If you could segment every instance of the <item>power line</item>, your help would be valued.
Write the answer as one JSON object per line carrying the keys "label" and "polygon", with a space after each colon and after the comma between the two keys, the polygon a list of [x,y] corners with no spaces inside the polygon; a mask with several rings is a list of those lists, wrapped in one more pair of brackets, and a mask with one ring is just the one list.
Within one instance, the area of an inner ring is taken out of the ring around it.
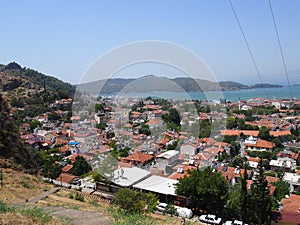
{"label": "power line", "polygon": [[275,17],[273,11],[272,5],[270,0],[268,0],[269,4],[272,17],[273,22],[276,35],[279,48],[280,48],[281,57],[285,73],[288,84],[290,97],[292,98],[292,93],[290,85],[289,77],[288,75],[286,63],[285,58],[283,52],[281,43],[278,30],[277,27],[276,20],[275,22]]}
{"label": "power line", "polygon": [[[257,73],[258,77],[259,77],[259,81],[263,84],[263,81],[257,65],[253,54],[251,50],[242,27],[236,12],[232,4],[231,0],[228,0],[230,4],[232,10],[234,14],[236,20],[238,24],[240,30],[242,34],[246,45],[251,58]],[[264,89],[265,94],[268,100],[268,95],[265,87],[263,87]]]}

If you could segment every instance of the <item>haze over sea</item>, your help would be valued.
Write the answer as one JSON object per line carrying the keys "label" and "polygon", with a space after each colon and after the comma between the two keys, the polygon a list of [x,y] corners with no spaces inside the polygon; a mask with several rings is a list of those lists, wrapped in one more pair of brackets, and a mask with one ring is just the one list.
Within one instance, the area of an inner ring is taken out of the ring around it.
{"label": "haze over sea", "polygon": [[[247,100],[255,98],[261,98],[278,100],[281,99],[289,99],[293,98],[300,99],[300,86],[291,86],[289,91],[289,86],[285,86],[281,88],[267,88],[245,89],[234,91],[222,91],[222,94],[227,101],[236,102],[240,99],[243,100]],[[140,98],[151,96],[152,97],[158,97],[168,99],[181,100],[185,100],[189,97],[190,99],[199,100],[203,100],[207,99],[207,95],[213,96],[215,93],[219,98],[220,92],[209,92],[210,93],[202,92],[187,92],[189,93],[183,92],[144,92],[140,93],[125,93],[119,94],[121,93],[115,94],[119,96],[124,96]],[[100,94],[103,96],[116,96],[111,94],[104,94],[106,95]],[[221,100],[219,99],[215,99],[216,101]],[[291,89],[291,94],[289,93]]]}

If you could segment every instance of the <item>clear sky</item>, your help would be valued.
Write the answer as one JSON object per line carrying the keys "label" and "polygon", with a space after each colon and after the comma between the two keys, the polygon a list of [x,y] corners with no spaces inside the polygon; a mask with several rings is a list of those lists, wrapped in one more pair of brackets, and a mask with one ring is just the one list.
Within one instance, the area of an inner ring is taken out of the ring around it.
{"label": "clear sky", "polygon": [[[215,74],[219,81],[225,81],[230,80],[245,83],[259,83],[259,79],[232,11],[228,0],[153,0],[149,1],[133,0],[86,0],[65,0],[37,1],[0,0],[0,25],[1,29],[0,50],[0,64],[6,64],[11,61],[15,61],[24,66],[38,70],[48,75],[52,75],[71,83],[78,83],[88,67],[99,57],[115,47],[131,42],[146,40],[159,40],[171,42],[185,47],[191,50],[201,57]],[[268,1],[260,0],[231,0],[240,20],[264,82],[275,83],[287,83],[270,11]],[[300,0],[271,0],[289,75],[291,83],[300,83]],[[154,65],[153,72],[148,65],[147,72],[138,69],[134,70],[125,70],[120,76],[138,77],[143,73],[154,73],[158,75],[164,75]]]}

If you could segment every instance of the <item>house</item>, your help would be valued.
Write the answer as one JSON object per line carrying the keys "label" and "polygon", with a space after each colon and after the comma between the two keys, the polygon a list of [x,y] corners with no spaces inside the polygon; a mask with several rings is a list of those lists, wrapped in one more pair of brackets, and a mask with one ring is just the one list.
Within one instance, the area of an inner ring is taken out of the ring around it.
{"label": "house", "polygon": [[69,146],[67,145],[63,145],[65,146],[59,147],[58,153],[62,156],[66,156],[70,154]]}
{"label": "house", "polygon": [[80,142],[84,144],[92,144],[95,138],[96,138],[96,134],[94,132],[88,131],[84,131],[86,132],[79,132],[74,135],[74,137],[75,141]]}
{"label": "house", "polygon": [[181,164],[179,165],[177,165],[173,167],[173,171],[174,171],[168,178],[170,179],[179,180],[179,179],[184,177],[185,176],[189,176],[188,171],[189,170],[195,170],[198,168],[195,166],[189,165],[185,165]]}
{"label": "house", "polygon": [[143,166],[152,161],[154,157],[152,155],[140,152],[140,151],[135,150],[134,153],[120,160],[124,163],[130,163],[135,166],[139,167]]}
{"label": "house", "polygon": [[176,197],[176,186],[175,186],[178,182],[178,180],[171,179],[160,176],[154,175],[151,176],[139,182],[132,186],[136,189],[143,191],[151,192],[159,196],[159,201],[162,202],[168,203],[171,202],[172,204]]}
{"label": "house", "polygon": [[71,174],[62,172],[56,180],[53,180],[53,184],[65,187],[71,187],[71,184],[74,180],[80,178],[77,176],[75,176]]}
{"label": "house", "polygon": [[156,164],[157,168],[159,168],[163,170],[167,173],[171,173],[172,172],[172,168],[178,161],[179,155],[179,151],[174,150],[171,150],[164,152],[157,155],[156,160]]}
{"label": "house", "polygon": [[157,128],[159,128],[163,126],[163,120],[158,118],[154,118],[156,119],[150,119],[147,123],[146,121],[146,125],[148,125],[150,129]]}
{"label": "house", "polygon": [[[220,172],[227,182],[231,184],[231,185],[235,185],[241,178],[244,174],[245,170],[237,167],[231,167],[224,164],[222,164],[217,168],[218,172]],[[251,171],[249,169],[248,173],[249,172],[248,176],[250,176]]]}
{"label": "house", "polygon": [[62,172],[65,173],[70,173],[73,167],[74,166],[70,164],[66,164],[63,168],[62,166]]}
{"label": "house", "polygon": [[27,123],[22,124],[19,128],[19,131],[20,135],[25,135],[30,133],[30,125]]}
{"label": "house", "polygon": [[180,154],[184,154],[190,156],[195,156],[198,152],[198,144],[196,143],[184,143],[186,144],[182,144],[180,147]]}
{"label": "house", "polygon": [[293,194],[289,195],[291,196],[282,199],[280,203],[281,207],[279,211],[272,211],[271,215],[271,219],[277,223],[292,224],[300,224],[300,215],[299,217],[300,209],[300,196]]}
{"label": "house", "polygon": [[258,164],[260,160],[260,158],[256,157],[247,157],[247,160],[249,164],[250,169],[251,168],[257,168]]}
{"label": "house", "polygon": [[285,172],[283,177],[282,179],[290,184],[292,191],[298,187],[299,185],[300,187],[300,174],[297,173]]}
{"label": "house", "polygon": [[112,183],[120,187],[128,187],[126,188],[132,187],[136,184],[142,180],[143,180],[150,176],[151,174],[149,171],[145,170],[135,167],[129,168],[125,168],[121,167],[113,171],[112,176],[114,177],[110,178],[108,176],[108,179],[110,179]]}
{"label": "house", "polygon": [[265,140],[251,136],[250,137],[246,139],[244,144],[245,150],[265,151],[269,151],[273,149],[274,145],[272,142],[269,142]]}
{"label": "house", "polygon": [[271,160],[269,164],[270,165],[272,169],[281,168],[282,168],[286,171],[295,171],[297,164],[298,154],[290,151],[285,150],[280,152],[276,155],[277,157],[277,159],[275,160]]}
{"label": "house", "polygon": [[78,146],[79,144],[79,142],[73,141],[69,141],[68,144],[68,148],[70,152],[72,155],[76,155],[76,154],[80,153],[80,150]]}

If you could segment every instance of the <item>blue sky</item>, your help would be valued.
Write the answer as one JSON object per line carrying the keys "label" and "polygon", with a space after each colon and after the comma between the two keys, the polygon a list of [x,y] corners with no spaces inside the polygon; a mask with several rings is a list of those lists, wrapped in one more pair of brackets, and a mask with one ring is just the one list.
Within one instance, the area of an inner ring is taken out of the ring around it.
{"label": "blue sky", "polygon": [[[210,68],[216,76],[217,80],[222,81],[232,80],[244,83],[259,83],[259,79],[228,1],[224,0],[160,0],[142,1],[138,0],[118,1],[106,0],[96,1],[57,1],[34,1],[0,0],[0,25],[1,29],[0,50],[0,64],[6,64],[11,61],[15,61],[23,65],[72,83],[78,83],[88,67],[99,57],[115,47],[131,42],[146,40],[158,40],[170,42],[183,46],[197,54]],[[258,0],[231,0],[239,17],[264,82],[275,83],[287,83],[270,11],[268,1]],[[300,83],[300,60],[300,0],[271,0],[291,83]],[[150,73],[168,76],[177,76],[173,69],[155,67],[151,68],[149,64],[143,67],[129,68],[117,75],[121,77],[135,77]]]}

